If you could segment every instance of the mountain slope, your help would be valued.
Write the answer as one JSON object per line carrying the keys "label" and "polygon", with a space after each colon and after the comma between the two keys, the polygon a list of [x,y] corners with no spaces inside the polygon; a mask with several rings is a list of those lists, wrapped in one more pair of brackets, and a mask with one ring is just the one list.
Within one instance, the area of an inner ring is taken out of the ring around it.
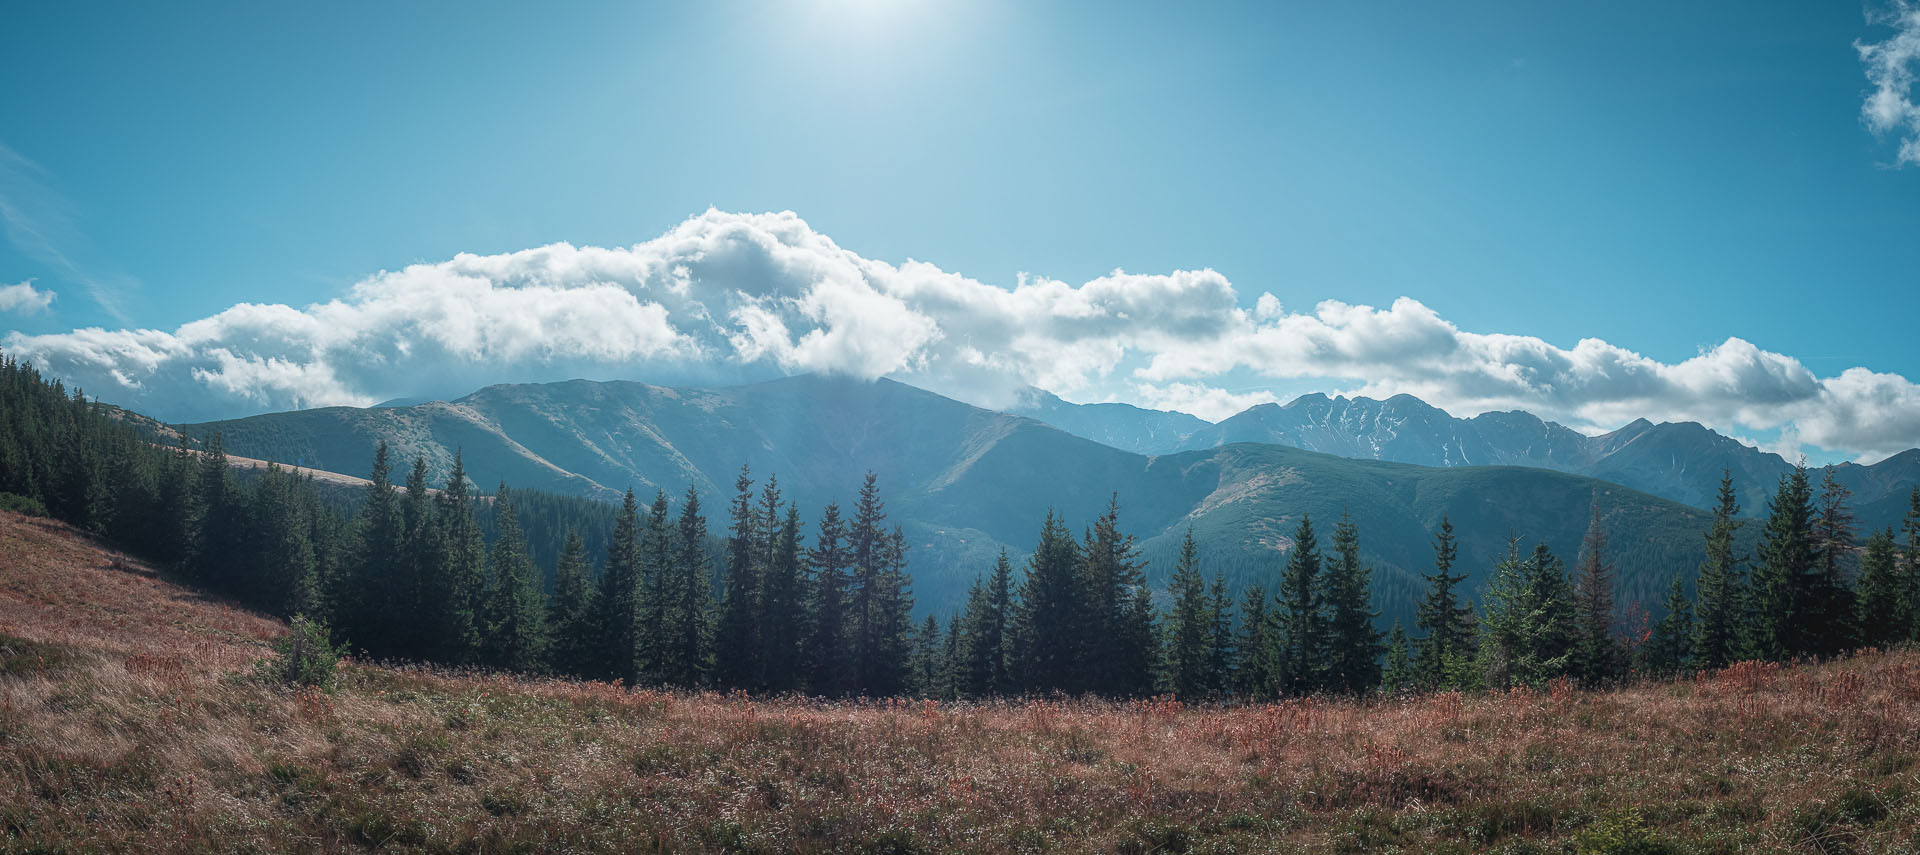
{"label": "mountain slope", "polygon": [[[1310,394],[1285,404],[1263,404],[1180,436],[1151,430],[1153,412],[1107,409],[1096,412],[1055,399],[1051,406],[1030,408],[1029,414],[1076,434],[1149,455],[1208,448],[1239,442],[1278,444],[1357,459],[1390,461],[1440,467],[1491,465],[1527,466],[1596,477],[1696,507],[1713,504],[1723,472],[1732,472],[1745,516],[1761,516],[1781,476],[1791,471],[1792,464],[1776,454],[1761,451],[1693,422],[1654,424],[1643,419],[1606,434],[1591,437],[1524,412],[1493,412],[1461,420],[1408,394],[1380,400]],[[1836,479],[1852,491],[1864,526],[1895,525],[1907,506],[1907,495],[1920,480],[1920,448],[1870,466],[1845,463],[1835,466]]]}
{"label": "mountain slope", "polygon": [[1447,515],[1461,531],[1463,560],[1476,575],[1491,565],[1509,533],[1546,541],[1571,561],[1595,500],[1607,511],[1616,543],[1635,547],[1619,561],[1628,597],[1649,601],[1677,571],[1692,571],[1705,518],[1700,511],[1593,479],[1535,469],[1423,467],[1349,459],[1280,446],[1236,444],[1152,457],[1115,449],[1019,416],[983,410],[899,383],[799,377],[727,389],[679,389],[624,382],[493,386],[456,401],[371,409],[329,408],[185,427],[193,436],[220,431],[231,453],[352,474],[366,473],[377,441],[387,441],[399,461],[422,455],[435,482],[445,479],[460,448],[473,479],[611,499],[631,484],[642,495],[661,488],[676,500],[690,483],[719,514],[742,462],[759,478],[777,473],[784,495],[811,521],[827,501],[850,501],[868,468],[878,474],[893,522],[908,532],[921,606],[944,615],[999,548],[1023,557],[1050,508],[1076,529],[1090,523],[1117,494],[1123,528],[1140,536],[1155,581],[1170,569],[1172,547],[1190,525],[1202,539],[1210,564],[1240,585],[1271,582],[1301,513],[1329,528],[1341,512],[1352,512],[1382,579],[1382,603],[1390,617],[1407,615],[1419,573],[1431,562],[1430,531]]}

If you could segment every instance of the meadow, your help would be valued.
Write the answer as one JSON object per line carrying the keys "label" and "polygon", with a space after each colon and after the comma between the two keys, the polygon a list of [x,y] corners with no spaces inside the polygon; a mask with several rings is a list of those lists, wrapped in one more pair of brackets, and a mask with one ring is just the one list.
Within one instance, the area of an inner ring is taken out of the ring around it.
{"label": "meadow", "polygon": [[1920,844],[1920,651],[1870,652],[1826,663],[1744,664],[1694,677],[1588,692],[1560,682],[1545,690],[1223,706],[1059,698],[953,705],[920,700],[847,701],[673,692],[366,662],[343,663],[335,691],[290,688],[262,674],[285,624],[195,592],[54,522],[0,511],[0,851],[262,852],[364,850],[419,852],[1508,852],[1915,852]]}

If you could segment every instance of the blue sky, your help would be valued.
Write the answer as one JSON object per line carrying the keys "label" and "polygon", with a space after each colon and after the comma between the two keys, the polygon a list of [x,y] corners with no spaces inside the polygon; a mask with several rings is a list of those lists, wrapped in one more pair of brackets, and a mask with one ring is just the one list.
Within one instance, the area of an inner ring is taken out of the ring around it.
{"label": "blue sky", "polygon": [[[1912,332],[1920,304],[1920,170],[1900,154],[1920,117],[1897,111],[1876,133],[1862,113],[1876,85],[1857,45],[1896,44],[1902,7],[1843,3],[1403,3],[1178,5],[820,0],[784,3],[497,5],[476,4],[48,5],[11,12],[0,48],[0,191],[9,242],[0,246],[0,281],[58,295],[0,313],[12,349],[107,379],[133,370],[47,339],[85,328],[174,331],[243,302],[303,307],[352,295],[379,272],[553,245],[628,247],[658,239],[705,212],[792,212],[844,251],[897,266],[912,259],[1007,290],[1024,274],[1081,287],[1117,269],[1146,276],[1209,269],[1231,283],[1231,302],[1254,319],[1262,293],[1306,317],[1324,300],[1385,309],[1408,297],[1460,332],[1533,337],[1568,353],[1588,338],[1671,367],[1738,338],[1823,380],[1851,369],[1920,378]],[[1779,403],[1767,397],[1695,411],[1647,392],[1588,406],[1561,388],[1534,399],[1378,374],[1358,363],[1275,368],[1251,358],[1205,370],[1146,369],[1166,348],[1129,339],[1118,360],[1068,379],[1018,374],[1079,399],[1113,398],[1219,414],[1227,399],[1173,395],[1172,384],[1241,396],[1407,389],[1456,410],[1513,403],[1599,429],[1637,407],[1832,456],[1874,455],[1920,443],[1920,416],[1903,410],[1912,384],[1872,383],[1867,405],[1893,408],[1894,426],[1873,436],[1754,414]],[[256,410],[290,399],[131,378],[153,396],[123,396],[186,417]],[[492,372],[535,379],[563,369],[649,379],[687,374],[562,357],[541,371]],[[797,336],[823,312],[794,303],[788,325]],[[342,381],[347,401],[392,389]],[[888,374],[927,373],[911,353]],[[744,330],[735,305],[718,325]],[[818,365],[780,355],[779,368]],[[113,400],[113,380],[88,384]]]}

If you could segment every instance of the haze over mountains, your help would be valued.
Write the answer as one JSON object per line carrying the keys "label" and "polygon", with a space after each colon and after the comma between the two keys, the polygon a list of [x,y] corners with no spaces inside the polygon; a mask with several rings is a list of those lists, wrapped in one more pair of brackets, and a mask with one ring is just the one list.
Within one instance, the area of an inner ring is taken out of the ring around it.
{"label": "haze over mountains", "polygon": [[[1462,420],[1407,394],[1380,400],[1307,394],[1285,404],[1259,404],[1213,425],[1188,415],[1115,404],[1074,404],[1032,389],[1015,411],[1088,438],[1142,454],[1164,454],[1245,442],[1278,444],[1356,459],[1393,461],[1428,466],[1525,466],[1592,476],[1696,507],[1709,506],[1724,472],[1731,470],[1745,516],[1761,517],[1779,479],[1794,463],[1690,422],[1653,424],[1643,418],[1605,435],[1589,436],[1522,411],[1492,412]],[[1911,449],[1866,467],[1846,462],[1835,466],[1836,479],[1853,491],[1856,507],[1864,526],[1894,525],[1906,509],[1910,489],[1920,481],[1920,449]]]}
{"label": "haze over mountains", "polygon": [[[692,483],[715,513],[724,506],[742,462],[759,478],[777,474],[783,493],[813,519],[825,502],[853,497],[866,468],[878,472],[893,522],[907,529],[922,608],[944,615],[1000,548],[1024,558],[1050,508],[1076,530],[1092,521],[1117,492],[1123,529],[1141,537],[1151,580],[1164,579],[1176,541],[1192,526],[1211,570],[1223,570],[1234,586],[1271,581],[1301,513],[1327,526],[1346,511],[1361,525],[1364,552],[1376,565],[1376,592],[1389,617],[1405,617],[1431,557],[1430,534],[1444,514],[1460,530],[1463,563],[1478,577],[1506,547],[1508,534],[1545,541],[1571,561],[1593,504],[1599,503],[1617,544],[1624,600],[1652,603],[1675,573],[1693,571],[1707,514],[1681,503],[1580,474],[1511,466],[1418,466],[1391,459],[1353,459],[1274,443],[1284,437],[1329,448],[1411,457],[1423,448],[1456,465],[1481,461],[1487,448],[1538,448],[1535,459],[1583,461],[1568,429],[1537,423],[1535,447],[1466,434],[1424,439],[1401,410],[1435,421],[1438,411],[1410,399],[1365,417],[1349,403],[1343,415],[1309,406],[1259,408],[1216,426],[1186,417],[1104,406],[1055,406],[1051,417],[1119,443],[1178,443],[1188,450],[1156,455],[1114,447],[1020,415],[984,410],[900,383],[805,376],[724,389],[669,388],[630,382],[588,382],[492,386],[455,401],[307,410],[186,426],[196,436],[219,430],[232,453],[350,474],[365,474],[377,442],[388,441],[398,459],[426,458],[434,481],[445,479],[459,448],[474,480],[611,499],[630,485],[645,498],[656,488],[676,499]],[[1501,418],[1483,417],[1469,424],[1501,425]]]}

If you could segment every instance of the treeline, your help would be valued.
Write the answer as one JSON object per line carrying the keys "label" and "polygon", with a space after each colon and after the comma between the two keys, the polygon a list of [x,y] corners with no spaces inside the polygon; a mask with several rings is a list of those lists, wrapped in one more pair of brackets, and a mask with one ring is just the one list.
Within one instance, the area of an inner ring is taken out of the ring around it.
{"label": "treeline", "polygon": [[[609,521],[575,503],[499,488],[492,497],[473,496],[460,459],[446,487],[431,491],[419,459],[398,484],[385,446],[376,451],[370,483],[349,512],[307,478],[277,467],[237,480],[214,436],[196,451],[159,448],[103,408],[14,362],[0,360],[0,502],[51,514],[176,568],[184,578],[274,612],[322,617],[358,649],[384,656],[658,685],[819,694],[967,698],[1049,693],[1241,698],[1542,685],[1560,677],[1594,685],[1637,673],[1672,674],[1745,660],[1820,656],[1917,638],[1920,622],[1920,488],[1902,526],[1858,537],[1845,490],[1828,474],[1816,496],[1804,466],[1781,480],[1753,555],[1737,554],[1738,511],[1730,479],[1723,482],[1698,573],[1675,578],[1659,621],[1619,613],[1611,550],[1598,506],[1572,569],[1543,543],[1526,549],[1518,537],[1484,575],[1462,566],[1450,522],[1441,520],[1413,625],[1378,631],[1372,569],[1362,562],[1359,528],[1343,517],[1323,546],[1313,519],[1300,518],[1271,582],[1233,591],[1218,568],[1208,576],[1189,531],[1164,590],[1150,590],[1134,538],[1121,530],[1118,499],[1076,538],[1065,521],[1049,513],[1024,560],[1001,553],[954,616],[915,623],[905,535],[891,527],[871,472],[849,510],[829,503],[809,527],[772,477],[757,485],[743,466],[720,531],[712,533],[694,489],[674,503],[662,492],[643,508],[630,492]],[[1487,579],[1475,603],[1466,585],[1477,574]],[[550,584],[533,558],[553,555]]]}

